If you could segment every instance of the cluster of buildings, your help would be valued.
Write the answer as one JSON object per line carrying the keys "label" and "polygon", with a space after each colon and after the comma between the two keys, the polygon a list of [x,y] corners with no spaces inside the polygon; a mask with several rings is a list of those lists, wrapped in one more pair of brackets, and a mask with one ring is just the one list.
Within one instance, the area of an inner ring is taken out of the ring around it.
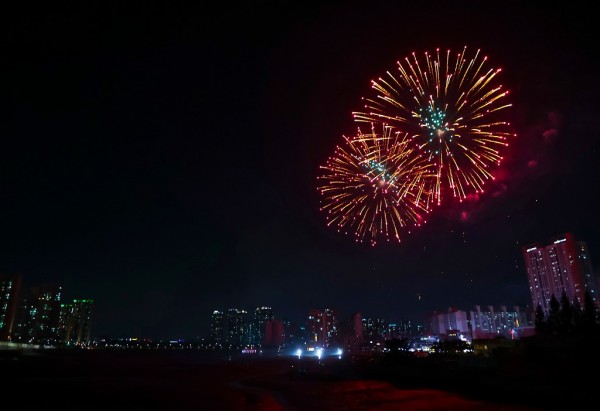
{"label": "cluster of buildings", "polygon": [[252,313],[246,310],[235,308],[224,310],[214,310],[211,316],[209,342],[214,349],[238,349],[298,347],[320,347],[324,348],[348,346],[360,350],[367,346],[382,346],[385,341],[392,338],[402,338],[413,334],[412,322],[403,320],[394,324],[379,318],[362,317],[361,313],[356,313],[349,318],[341,318],[337,311],[331,308],[311,309],[306,316],[306,321],[299,324],[283,319],[276,318],[271,307],[265,306],[258,306]]}
{"label": "cluster of buildings", "polygon": [[[600,310],[600,299],[597,292],[600,288],[599,280],[594,273],[588,248],[586,242],[577,240],[571,232],[552,237],[547,242],[539,242],[527,245],[522,249],[532,304],[525,310],[516,306],[509,310],[504,305],[495,310],[491,305],[482,310],[479,305],[473,310],[467,312],[451,306],[447,311],[427,313],[425,328],[428,334],[438,338],[456,338],[468,340],[494,338],[501,336],[513,339],[533,335],[535,331],[535,312],[539,306],[545,317],[549,317],[552,298],[560,301],[564,294],[572,306],[582,309],[591,305],[596,312],[596,319]],[[586,305],[586,298],[591,303]]]}
{"label": "cluster of buildings", "polygon": [[585,242],[576,240],[573,234],[567,233],[550,239],[549,243],[535,243],[522,248],[532,302],[529,307],[485,306],[476,306],[469,310],[463,310],[456,307],[426,313],[423,325],[413,326],[410,321],[389,322],[384,319],[365,317],[358,311],[349,318],[341,318],[336,310],[331,308],[310,309],[303,324],[294,324],[285,320],[276,319],[270,307],[257,307],[253,313],[241,309],[215,310],[211,317],[210,343],[215,348],[266,347],[343,347],[347,350],[357,352],[384,350],[386,341],[393,339],[402,339],[413,341],[415,346],[430,345],[441,339],[459,339],[470,342],[481,339],[493,339],[500,337],[515,339],[533,335],[535,331],[535,310],[539,305],[548,316],[551,298],[560,299],[564,292],[572,304],[583,307],[586,294],[591,298],[596,309],[600,311],[599,287],[592,268],[590,256]]}
{"label": "cluster of buildings", "polygon": [[496,309],[492,306],[485,307],[475,306],[471,311],[465,311],[452,307],[445,311],[437,311],[426,313],[424,324],[414,324],[409,320],[390,322],[385,319],[365,316],[357,311],[349,317],[341,317],[337,310],[330,308],[310,309],[301,325],[286,320],[276,319],[271,308],[262,306],[255,309],[253,313],[240,309],[214,310],[211,317],[211,331],[209,341],[213,348],[220,349],[290,348],[294,351],[299,347],[309,351],[315,348],[342,348],[346,351],[356,353],[365,352],[384,351],[388,340],[408,340],[419,346],[425,341],[433,343],[443,339],[461,339],[469,342],[475,339],[495,338],[500,336],[512,339],[532,335],[534,331],[533,315],[516,306],[509,310],[504,305]]}
{"label": "cluster of buildings", "polygon": [[[476,306],[469,310],[463,310],[456,307],[426,313],[423,324],[413,324],[408,320],[390,322],[384,319],[364,316],[359,312],[343,318],[335,308],[310,309],[301,324],[277,318],[270,306],[259,306],[252,311],[236,308],[212,311],[210,322],[210,337],[197,345],[210,349],[246,350],[291,348],[322,349],[342,347],[348,351],[358,352],[383,351],[388,341],[395,340],[413,341],[418,350],[439,340],[457,339],[468,341],[501,337],[515,339],[535,334],[535,310],[540,307],[545,315],[549,314],[551,300],[565,295],[572,304],[583,308],[590,298],[596,310],[600,311],[599,284],[594,272],[586,242],[576,240],[571,232],[551,238],[548,242],[531,244],[522,249],[532,303],[529,307]],[[36,285],[23,290],[21,276],[0,276],[0,343],[23,344],[36,344],[42,346],[91,345],[91,320],[94,301],[90,299],[75,299],[70,302],[62,302],[62,287],[54,285]],[[133,340],[110,342],[120,346],[147,346],[149,342]],[[182,341],[169,341],[169,345],[182,346]]]}
{"label": "cluster of buildings", "polygon": [[535,331],[534,322],[534,314],[532,310],[516,306],[509,309],[505,306],[496,307],[492,306],[483,307],[476,305],[472,310],[466,311],[451,306],[445,311],[434,311],[426,314],[425,325],[426,334],[436,336],[445,339],[455,337],[469,341],[476,339],[491,339],[499,337],[514,339],[533,335]]}
{"label": "cluster of buildings", "polygon": [[309,311],[305,322],[301,324],[275,318],[272,307],[262,306],[257,308],[252,312],[235,308],[213,311],[211,318],[209,342],[215,348],[235,349],[250,347],[272,348],[306,346],[317,346],[325,348],[336,346],[356,346],[382,344],[387,340],[393,338],[399,338],[412,334],[412,324],[408,321],[401,321],[397,323],[390,323],[382,319],[364,318],[358,312],[348,319],[341,319],[336,310],[331,308],[313,309]]}
{"label": "cluster of buildings", "polygon": [[62,302],[62,287],[57,285],[35,285],[24,288],[22,278],[18,275],[2,275],[0,279],[0,344],[9,345],[30,345],[42,347],[84,346],[90,343],[91,337],[91,323],[94,300],[90,299],[74,299],[70,302]]}

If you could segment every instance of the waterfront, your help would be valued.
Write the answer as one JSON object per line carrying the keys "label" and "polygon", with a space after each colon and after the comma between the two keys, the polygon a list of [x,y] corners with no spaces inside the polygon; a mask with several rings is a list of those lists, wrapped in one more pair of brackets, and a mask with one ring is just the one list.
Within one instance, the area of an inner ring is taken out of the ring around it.
{"label": "waterfront", "polygon": [[513,410],[526,411],[559,409],[569,404],[573,406],[585,397],[586,384],[575,386],[573,378],[578,369],[557,369],[548,375],[549,368],[515,362],[515,359],[499,360],[472,356],[438,359],[409,357],[385,358],[381,357],[312,359],[287,356],[236,355],[231,356],[193,351],[45,350],[1,352],[0,366],[1,384],[6,393],[32,393],[15,397],[21,410],[49,408],[98,410],[102,409],[119,410],[290,410]]}

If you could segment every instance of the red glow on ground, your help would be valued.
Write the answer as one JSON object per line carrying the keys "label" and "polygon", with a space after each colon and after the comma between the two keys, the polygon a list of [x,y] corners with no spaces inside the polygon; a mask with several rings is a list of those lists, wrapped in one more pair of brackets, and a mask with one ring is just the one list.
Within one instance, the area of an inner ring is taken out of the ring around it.
{"label": "red glow on ground", "polygon": [[443,410],[448,411],[484,411],[531,410],[531,408],[516,406],[508,406],[473,400],[445,391],[433,389],[400,389],[387,382],[364,380],[347,381],[320,383],[310,382],[288,382],[284,380],[277,382],[271,382],[271,388],[275,390],[281,404],[268,392],[268,388],[259,383],[261,390],[247,395],[251,395],[253,407],[244,409],[269,410],[285,410],[290,409],[313,410],[334,410],[423,411]]}

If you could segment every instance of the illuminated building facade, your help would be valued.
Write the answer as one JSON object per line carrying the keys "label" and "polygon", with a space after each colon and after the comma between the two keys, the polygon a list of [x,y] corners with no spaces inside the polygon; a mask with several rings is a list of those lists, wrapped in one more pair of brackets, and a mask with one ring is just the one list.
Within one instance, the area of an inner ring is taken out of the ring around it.
{"label": "illuminated building facade", "polygon": [[327,347],[333,344],[337,343],[338,331],[338,320],[336,311],[333,309],[326,308],[321,310],[314,309],[310,310],[307,320],[308,343],[319,345],[323,347]]}
{"label": "illuminated building facade", "polygon": [[225,317],[224,312],[219,310],[214,310],[211,316],[210,321],[210,338],[212,343],[217,347],[221,347],[225,342],[225,328],[226,330]]}
{"label": "illuminated building facade", "polygon": [[282,346],[284,342],[284,331],[283,324],[282,320],[275,319],[271,319],[266,321],[263,326],[264,332],[264,336],[261,344],[265,347],[274,348]]}
{"label": "illuminated building facade", "polygon": [[[263,306],[256,308],[252,317],[246,310],[235,308],[231,308],[224,311],[218,310],[213,310],[210,320],[210,339],[215,348],[235,348],[251,346],[261,346],[266,338],[267,327],[267,323],[274,320],[274,316],[271,308]],[[275,343],[280,344],[279,338],[284,339],[284,330],[282,324],[269,324],[269,344]],[[272,329],[278,326],[280,330]],[[282,337],[275,337],[274,333]]]}
{"label": "illuminated building facade", "polygon": [[550,303],[553,295],[559,302],[564,291],[571,304],[577,303],[580,307],[584,307],[585,293],[589,292],[596,306],[599,306],[597,283],[592,268],[589,253],[585,242],[577,241],[572,233],[567,233],[551,239],[550,244],[544,244],[538,243],[529,245],[523,248],[523,253],[533,307],[541,307],[544,314],[549,315]]}
{"label": "illuminated building facade", "polygon": [[440,311],[435,311],[431,312],[426,315],[425,325],[426,333],[434,335],[446,335],[450,332],[455,333],[457,332],[465,335],[469,335],[469,328],[467,314],[466,312],[455,307],[449,307],[446,312]]}
{"label": "illuminated building facade", "polygon": [[21,277],[17,275],[0,276],[0,341],[11,341],[13,333],[20,295]]}
{"label": "illuminated building facade", "polygon": [[582,241],[577,241],[577,254],[581,269],[585,287],[589,291],[596,308],[600,309],[600,296],[598,293],[600,286],[598,279],[595,275],[592,267],[589,250],[586,243]]}
{"label": "illuminated building facade", "polygon": [[362,319],[362,323],[363,337],[364,341],[369,343],[382,342],[389,337],[389,325],[387,321],[379,318],[374,318],[366,317]]}
{"label": "illuminated building facade", "polygon": [[306,341],[306,329],[305,325],[298,324],[295,322],[285,319],[282,320],[284,339],[283,346],[294,346],[303,345]]}
{"label": "illuminated building facade", "polygon": [[525,311],[521,310],[519,306],[514,306],[513,310],[509,311],[506,306],[500,306],[497,311],[493,306],[488,306],[482,310],[481,306],[477,305],[469,314],[473,339],[494,338],[501,336],[512,339],[531,334],[532,328],[529,320]]}
{"label": "illuminated building facade", "polygon": [[266,331],[265,327],[267,322],[274,320],[273,311],[271,307],[263,306],[256,308],[254,312],[254,318],[250,326],[249,332],[250,334],[250,344],[255,345],[260,345],[264,343]]}
{"label": "illuminated building facade", "polygon": [[247,311],[235,308],[231,308],[226,311],[225,326],[225,343],[232,347],[242,347],[249,344],[248,321],[248,315]]}
{"label": "illuminated building facade", "polygon": [[91,337],[91,326],[94,301],[91,299],[74,299],[72,304],[61,304],[60,308],[59,323],[59,328],[63,342],[68,345],[86,345],[90,343]]}
{"label": "illuminated building facade", "polygon": [[363,335],[363,331],[362,314],[359,312],[355,312],[350,318],[348,322],[347,330],[342,332],[343,339],[344,345],[349,352],[360,352],[362,348],[364,342]]}
{"label": "illuminated building facade", "polygon": [[409,336],[413,335],[413,326],[411,321],[407,319],[401,319],[396,323],[392,324],[391,323],[389,327],[390,331],[390,337],[395,338],[405,338]]}
{"label": "illuminated building facade", "polygon": [[13,340],[17,342],[42,344],[47,345],[55,345],[61,341],[60,320],[60,310],[62,287],[55,285],[38,285],[30,288],[23,298],[16,326]]}

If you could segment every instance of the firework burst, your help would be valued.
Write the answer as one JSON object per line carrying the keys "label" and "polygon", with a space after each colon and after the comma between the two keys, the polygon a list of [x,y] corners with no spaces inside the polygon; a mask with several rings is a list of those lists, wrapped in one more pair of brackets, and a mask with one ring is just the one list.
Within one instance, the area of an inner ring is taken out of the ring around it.
{"label": "firework burst", "polygon": [[433,168],[419,155],[414,153],[415,149],[410,147],[408,135],[399,132],[384,124],[379,134],[372,123],[370,134],[363,134],[359,128],[357,135],[350,138],[344,136],[344,144],[336,148],[335,152],[321,168],[322,173],[318,178],[319,185],[318,190],[321,195],[321,211],[325,213],[328,226],[335,226],[341,232],[354,235],[358,242],[368,241],[374,246],[379,239],[400,241],[402,231],[425,223],[424,216],[429,210],[429,194],[426,190],[426,182],[433,176]]}
{"label": "firework burst", "polygon": [[451,189],[452,195],[462,201],[468,194],[481,193],[486,180],[493,179],[492,170],[502,161],[502,151],[508,144],[507,139],[515,134],[508,133],[509,123],[503,120],[503,116],[511,105],[507,100],[508,92],[497,82],[501,69],[487,68],[487,57],[482,57],[479,49],[469,58],[466,48],[454,56],[450,50],[441,54],[438,48],[433,55],[426,52],[420,61],[415,53],[398,62],[398,71],[395,75],[388,71],[384,77],[372,82],[372,96],[364,98],[364,111],[352,113],[356,122],[385,123],[408,134],[413,154],[425,158],[434,168],[434,177],[430,181],[429,193],[437,204],[441,204],[444,187]]}

